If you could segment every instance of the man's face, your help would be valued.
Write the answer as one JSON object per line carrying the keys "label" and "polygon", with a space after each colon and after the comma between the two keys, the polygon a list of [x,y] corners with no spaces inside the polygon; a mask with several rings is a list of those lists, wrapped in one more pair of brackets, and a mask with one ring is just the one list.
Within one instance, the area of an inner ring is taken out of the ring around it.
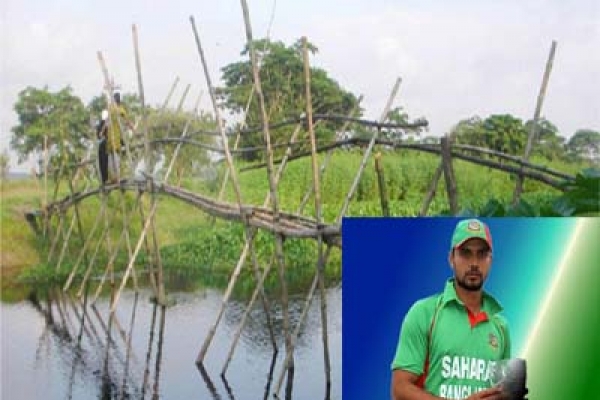
{"label": "man's face", "polygon": [[453,266],[455,278],[458,285],[463,288],[470,291],[477,291],[481,289],[488,275],[492,259],[491,251],[487,243],[482,239],[476,238],[472,238],[463,243],[460,247],[455,248],[449,255],[449,263]]}

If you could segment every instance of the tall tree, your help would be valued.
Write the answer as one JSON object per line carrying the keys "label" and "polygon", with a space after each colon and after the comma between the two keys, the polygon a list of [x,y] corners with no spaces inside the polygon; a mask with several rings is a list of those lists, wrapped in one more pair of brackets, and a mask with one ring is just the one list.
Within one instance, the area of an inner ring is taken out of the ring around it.
{"label": "tall tree", "polygon": [[[565,153],[565,138],[559,135],[559,132],[557,127],[545,118],[541,118],[538,122],[538,125],[536,131],[536,135],[533,147],[533,152],[542,156],[551,161],[558,158],[559,159],[564,157]],[[532,127],[533,120],[528,120],[525,124],[525,129],[528,135]]]}
{"label": "tall tree", "polygon": [[514,155],[520,155],[523,151],[527,138],[527,133],[522,120],[509,114],[497,114],[488,116],[484,121],[476,116],[459,122],[454,128],[457,138],[457,142],[481,147],[485,147],[496,151]]}
{"label": "tall tree", "polygon": [[[302,46],[300,39],[290,47],[279,41],[273,42],[264,39],[253,42],[258,54],[262,88],[270,124],[299,116],[305,112],[305,89],[303,69]],[[244,111],[253,87],[252,69],[248,56],[249,49],[247,45],[240,55],[246,59],[225,66],[222,70],[223,87],[218,90],[220,101],[235,115],[241,115]],[[357,103],[357,97],[343,88],[321,68],[311,67],[311,88],[313,113],[330,114],[347,114]],[[253,96],[246,118],[247,126],[254,127],[261,125],[260,110],[257,97]],[[315,132],[318,139],[333,138],[335,130],[343,124],[330,122],[320,126]],[[262,132],[244,135],[242,141],[242,147],[251,147],[262,146]],[[272,129],[271,134],[274,142],[286,142],[291,132],[289,128]],[[253,159],[262,156],[258,151],[251,151],[246,154],[246,158]],[[317,48],[309,43],[309,53],[316,54]]]}
{"label": "tall tree", "polygon": [[568,141],[567,146],[570,156],[577,159],[582,159],[594,162],[600,162],[600,132],[590,129],[578,129],[575,133]]}
{"label": "tall tree", "polygon": [[14,108],[18,116],[18,124],[12,128],[11,146],[17,153],[19,162],[24,161],[29,155],[41,152],[44,147],[44,137],[48,139],[48,147],[57,149],[60,154],[71,157],[85,147],[85,140],[89,135],[88,115],[81,99],[73,94],[71,87],[68,86],[56,92],[50,92],[46,86],[42,89],[28,87],[20,92]]}
{"label": "tall tree", "polygon": [[483,125],[482,119],[478,116],[475,116],[459,121],[452,129],[451,135],[455,137],[457,143],[467,144],[480,147],[489,147],[484,134],[482,125]]}

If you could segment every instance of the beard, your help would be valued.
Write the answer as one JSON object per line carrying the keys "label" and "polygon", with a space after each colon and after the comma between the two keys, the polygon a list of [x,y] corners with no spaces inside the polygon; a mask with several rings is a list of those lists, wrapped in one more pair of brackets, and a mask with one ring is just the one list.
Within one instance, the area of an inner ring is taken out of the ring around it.
{"label": "beard", "polygon": [[483,285],[484,280],[482,274],[478,272],[470,271],[466,273],[461,277],[455,275],[455,280],[460,287],[468,291],[474,291],[472,292],[480,291]]}

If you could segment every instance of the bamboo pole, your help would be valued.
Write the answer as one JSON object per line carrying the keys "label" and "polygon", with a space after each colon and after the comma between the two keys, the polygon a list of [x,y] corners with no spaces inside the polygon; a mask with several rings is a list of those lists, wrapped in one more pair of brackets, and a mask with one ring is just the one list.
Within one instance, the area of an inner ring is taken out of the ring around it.
{"label": "bamboo pole", "polygon": [[[250,55],[250,59],[256,95],[259,102],[261,120],[263,127],[263,134],[267,152],[267,174],[269,182],[269,189],[271,193],[271,202],[273,213],[273,224],[276,229],[279,224],[279,206],[277,194],[277,186],[274,179],[273,170],[273,155],[265,104],[253,41],[252,32],[247,1],[241,0],[241,3],[246,31],[246,37]],[[281,299],[283,319],[283,328],[285,337],[286,353],[290,355],[291,343],[287,286],[285,278],[285,261],[283,253],[283,238],[280,234],[275,234],[275,254],[279,272],[279,278],[281,286]],[[293,370],[293,362],[289,366],[289,371]]]}
{"label": "bamboo pole", "polygon": [[381,152],[377,152],[375,155],[375,170],[377,174],[378,180],[378,186],[380,198],[380,202],[382,211],[382,215],[385,217],[389,217],[390,215],[386,185],[385,181],[384,170],[381,159]]}
{"label": "bamboo pole", "polygon": [[453,169],[452,162],[450,145],[447,137],[441,137],[441,149],[443,168],[449,202],[450,208],[452,215],[457,215],[458,211],[458,204],[456,182]]}
{"label": "bamboo pole", "polygon": [[132,350],[132,346],[131,344],[134,326],[139,294],[137,291],[135,294],[133,307],[132,308],[132,312],[129,333],[127,339],[127,348],[126,355],[123,381],[121,391],[123,393],[125,392],[127,379],[129,372],[129,363]]}
{"label": "bamboo pole", "polygon": [[[185,138],[187,135],[189,127],[193,119],[197,114],[199,109],[199,105],[201,100],[202,93],[201,91],[196,100],[194,108],[193,115],[188,118],[184,127],[184,129],[181,134],[180,138]],[[174,152],[164,177],[163,179],[163,183],[167,183],[167,178],[169,177],[175,163],[175,161],[179,154],[180,150],[182,146],[182,142],[177,144]]]}
{"label": "bamboo pole", "polygon": [[191,84],[187,84],[181,97],[177,107],[176,110],[176,112],[181,112],[184,102],[191,87]]}
{"label": "bamboo pole", "polygon": [[[110,226],[110,221],[109,214],[108,211],[105,215],[105,223],[106,237],[105,235],[106,243],[106,250],[108,254],[112,253],[111,233]],[[107,272],[104,274],[99,285],[93,300],[91,304],[94,304],[96,299],[99,295],[100,290],[106,278],[106,273],[113,271],[113,267],[109,261],[106,270]],[[111,283],[112,283],[111,287],[114,292],[114,277],[111,273]],[[107,192],[106,196],[109,196]],[[106,202],[107,200],[108,197],[106,197]],[[111,294],[112,296],[112,291]]]}
{"label": "bamboo pole", "polygon": [[[545,68],[542,82],[538,96],[534,116],[533,122],[531,126],[523,158],[524,162],[528,160],[537,132],[538,124],[549,79],[554,59],[557,43],[556,41],[552,41],[550,52]],[[517,178],[517,180],[513,198],[513,204],[518,204],[523,188],[524,177],[521,171]]]}
{"label": "bamboo pole", "polygon": [[[77,335],[77,347],[81,349],[81,342],[84,332],[91,342],[92,338],[92,334],[88,328],[85,324],[85,316],[83,312],[80,313],[75,302],[71,296],[67,293],[61,293],[66,297],[69,304],[73,310],[74,313],[79,324],[79,327]],[[83,307],[87,306],[87,302],[85,298]],[[60,290],[58,293],[61,294]]]}
{"label": "bamboo pole", "polygon": [[[69,288],[76,273],[83,259],[83,255],[86,251],[92,240],[95,234],[102,216],[104,215],[104,211],[106,204],[103,202],[101,205],[101,210],[97,215],[91,230],[88,236],[87,240],[85,240],[76,262],[70,273],[68,278],[63,288],[63,291],[66,292]],[[85,261],[86,265],[88,263],[87,258]]]}
{"label": "bamboo pole", "polygon": [[[367,161],[378,138],[379,130],[376,130],[373,135],[364,154],[360,165],[351,187],[340,210],[339,216],[345,215],[350,202],[354,195],[366,166]],[[387,103],[381,116],[380,117],[379,122],[383,123],[387,119],[389,111],[398,92],[401,82],[401,78],[397,78]]]}
{"label": "bamboo pole", "polygon": [[[124,190],[120,190],[121,207],[121,211],[123,224],[121,236],[125,236],[125,242],[127,250],[128,257],[132,257],[132,252],[129,233],[129,219],[131,218],[131,214],[128,217],[125,202],[125,195]],[[138,286],[137,275],[134,268],[132,275],[134,285],[134,289],[136,292],[139,290]],[[120,239],[117,249],[119,246],[121,241]],[[135,208],[130,212],[133,213]]]}
{"label": "bamboo pole", "polygon": [[48,149],[48,135],[44,135],[44,166],[43,164],[44,171],[43,169],[44,177],[44,199],[43,208],[45,208],[48,204],[48,166],[49,162]]}
{"label": "bamboo pole", "polygon": [[[311,148],[311,162],[313,174],[314,200],[317,231],[322,223],[321,197],[320,192],[319,170],[317,156],[317,149],[312,117],[312,104],[310,71],[306,37],[302,37],[305,85],[306,109],[307,122]],[[324,364],[326,383],[326,393],[329,394],[331,386],[331,371],[328,338],[327,309],[324,276],[323,249],[323,238],[321,233],[318,237],[317,249],[318,255],[317,268],[317,272],[321,303],[321,316],[322,338],[324,353]]]}
{"label": "bamboo pole", "polygon": [[231,178],[234,185],[234,189],[237,201],[241,210],[243,203],[237,175],[233,163],[233,161],[226,136],[224,130],[223,123],[217,103],[215,92],[209,73],[204,53],[196,27],[194,17],[190,15],[190,20],[195,38],[197,47],[203,68],[213,107],[218,128],[225,150],[226,162],[230,171]]}
{"label": "bamboo pole", "polygon": [[[107,229],[105,224],[98,240],[93,254],[89,262],[85,272],[77,294],[78,299],[82,296],[84,288],[88,280],[92,270],[95,260],[103,241],[105,240],[105,237],[108,233]],[[104,213],[103,215],[104,219],[105,217]]]}
{"label": "bamboo pole", "polygon": [[443,171],[443,164],[441,161],[438,167],[437,167],[431,182],[426,196],[424,200],[423,204],[419,213],[419,216],[425,216],[433,198],[435,196],[438,183]]}
{"label": "bamboo pole", "polygon": [[[147,237],[145,237],[143,241],[146,251],[150,259],[148,266],[149,271],[148,271],[151,288],[155,295],[158,291],[158,290],[154,268],[154,261],[152,258],[152,252],[151,252]],[[139,210],[141,227],[143,228],[146,220],[143,208],[144,206],[143,202],[140,198]],[[130,259],[133,257],[131,255]]]}
{"label": "bamboo pole", "polygon": [[[253,85],[245,107],[244,112],[244,116],[241,127],[237,132],[233,149],[234,151],[238,149],[239,143],[241,139],[241,131],[246,125],[247,114],[254,94],[255,89]],[[229,180],[229,174],[230,170],[228,168],[225,173],[221,187],[218,196],[218,200],[221,200],[224,194],[226,186]]]}
{"label": "bamboo pole", "polygon": [[[78,204],[75,204],[74,213],[76,219],[79,237],[82,243],[82,245],[85,241],[81,219],[80,217],[79,208]],[[68,184],[71,195],[75,196],[75,189],[74,191],[73,183],[71,179],[67,179]],[[84,252],[84,258],[88,259],[87,258]],[[87,188],[84,188],[84,192],[85,190]]]}
{"label": "bamboo pole", "polygon": [[[419,216],[426,216],[427,212],[432,200],[436,193],[437,187],[443,171],[444,166],[443,159],[441,159],[439,165],[435,171],[426,196],[423,203],[420,211]],[[448,136],[449,140],[449,145],[454,146],[454,141],[456,137],[457,131],[453,130]],[[441,143],[440,145],[440,155],[441,153]]]}
{"label": "bamboo pole", "polygon": [[[323,179],[324,174],[327,166],[333,154],[334,148],[328,150],[324,159],[320,167],[319,175],[319,179]],[[299,213],[301,213],[313,192],[314,188],[312,185],[310,185],[304,195],[299,207]],[[349,113],[348,116],[351,117],[354,115],[363,99],[363,95],[360,95],[355,105]],[[340,131],[345,132],[353,121],[349,120],[345,120]],[[318,120],[315,125],[321,121],[322,120]]]}
{"label": "bamboo pole", "polygon": [[160,322],[158,339],[157,346],[157,352],[155,366],[155,375],[154,388],[153,398],[158,398],[159,392],[159,383],[160,369],[162,358],[163,341],[164,335],[165,326],[166,306],[161,304],[160,318]]}
{"label": "bamboo pole", "polygon": [[177,75],[164,101],[161,107],[162,110],[166,109],[175,90],[178,84],[180,79]]}
{"label": "bamboo pole", "polygon": [[146,355],[145,365],[143,379],[141,391],[142,398],[145,398],[145,391],[148,384],[149,370],[150,361],[152,354],[152,350],[151,352],[154,336],[154,334],[158,304],[154,303],[153,308],[152,317],[150,327],[150,331],[147,350]]}
{"label": "bamboo pole", "polygon": [[[292,336],[292,345],[295,346],[296,338],[297,340],[301,328],[308,314],[318,283],[318,276],[319,275],[315,274],[310,288],[307,294],[304,307],[299,318],[299,321]],[[280,391],[285,376],[285,372],[288,367],[287,366],[291,359],[291,356],[286,355],[283,365],[275,385],[274,394],[276,398]],[[326,260],[329,256],[331,247],[328,247],[325,253],[324,259]]]}
{"label": "bamboo pole", "polygon": [[[246,243],[252,242],[253,237],[248,225],[247,218],[244,213],[241,192],[237,175],[234,167],[229,145],[224,129],[214,90],[208,69],[204,53],[195,23],[194,17],[190,15],[190,20],[202,66],[209,91],[218,128],[225,151],[225,157],[230,173],[230,178],[233,184],[238,207],[242,218],[244,222]],[[211,327],[196,360],[196,364],[201,364],[203,360],[214,335],[217,327],[223,315],[225,307],[233,290],[235,283],[244,263],[239,261],[234,270],[223,298],[221,307],[215,322]],[[249,249],[253,251],[251,244]]]}
{"label": "bamboo pole", "polygon": [[[145,162],[147,175],[151,175],[154,166],[154,162],[149,143],[149,135],[147,127],[144,91],[138,42],[138,35],[135,23],[132,27],[132,32],[135,55],[135,60],[138,82],[138,90],[140,98],[141,108],[141,116],[142,129],[145,141]],[[156,237],[155,224],[155,213],[150,213],[149,217],[151,221],[155,258],[158,263],[157,300],[161,304],[166,304],[164,288],[164,283],[162,279],[163,269]],[[157,204],[156,194],[152,190],[152,209],[156,210]],[[147,185],[154,184],[147,181]],[[114,304],[111,308],[114,309]]]}
{"label": "bamboo pole", "polygon": [[60,236],[63,232],[63,227],[65,216],[65,211],[60,211],[58,217],[58,224],[55,235],[51,244],[51,246],[48,255],[47,261],[50,263],[52,259]]}

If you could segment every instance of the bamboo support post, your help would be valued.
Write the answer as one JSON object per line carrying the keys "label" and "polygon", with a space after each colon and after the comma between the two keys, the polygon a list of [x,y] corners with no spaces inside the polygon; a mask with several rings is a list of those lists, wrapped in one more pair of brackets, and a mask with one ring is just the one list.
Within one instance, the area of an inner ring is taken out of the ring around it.
{"label": "bamboo support post", "polygon": [[[79,237],[82,243],[82,246],[85,241],[79,210],[79,206],[77,202],[74,206],[74,214],[76,219]],[[72,196],[75,196],[75,192],[72,181],[69,177],[68,181],[67,179],[70,192]],[[87,258],[84,252],[84,258],[87,259]]]}
{"label": "bamboo support post", "polygon": [[129,372],[129,363],[132,351],[132,347],[131,342],[132,340],[133,330],[135,322],[136,311],[138,302],[139,293],[137,291],[135,294],[133,307],[132,308],[132,312],[129,333],[127,337],[127,348],[125,362],[124,374],[121,392],[123,393],[125,392],[127,379]]}
{"label": "bamboo support post", "polygon": [[[235,140],[233,149],[234,151],[238,149],[239,143],[241,139],[241,131],[246,125],[247,114],[251,104],[255,89],[253,85],[245,107],[243,120],[239,130],[237,132]],[[222,184],[218,196],[218,200],[222,200],[229,178],[229,169],[227,169],[223,178]]]}
{"label": "bamboo support post", "polygon": [[[123,224],[121,236],[125,236],[125,242],[127,250],[128,257],[131,258],[132,254],[129,232],[129,221],[131,214],[128,216],[125,203],[125,194],[122,189],[120,192],[122,220]],[[139,290],[138,286],[137,275],[134,268],[132,275],[134,285],[134,289],[136,292]],[[120,241],[116,248],[118,249],[120,245]],[[135,207],[131,212],[133,214]]]}
{"label": "bamboo support post", "polygon": [[[94,265],[95,260],[103,241],[105,240],[105,237],[108,233],[107,229],[105,224],[102,230],[101,234],[96,243],[95,249],[89,262],[80,285],[80,287],[77,293],[77,297],[79,298],[83,295],[83,291],[90,276]],[[107,211],[104,209],[104,213]],[[102,215],[104,217],[105,217],[103,213]]]}
{"label": "bamboo support post", "polygon": [[390,215],[388,199],[385,180],[384,171],[383,165],[381,159],[381,152],[375,153],[375,170],[377,175],[378,181],[378,186],[380,198],[380,202],[382,211],[382,215],[385,217],[389,217]]}
{"label": "bamboo support post", "polygon": [[[331,158],[333,154],[334,148],[328,150],[322,163],[320,167],[319,174],[319,179],[322,180],[326,169]],[[298,213],[302,213],[304,208],[310,197],[313,193],[313,186],[310,184],[302,199],[300,204]],[[353,117],[363,99],[363,95],[360,95],[355,106],[353,108],[348,115],[349,117]],[[353,121],[350,120],[346,120],[340,130],[340,132],[345,132]],[[315,125],[319,123],[322,120],[319,120]]]}
{"label": "bamboo support post", "polygon": [[[341,216],[345,215],[350,202],[354,195],[360,181],[368,159],[377,140],[379,130],[376,130],[369,142],[368,146],[364,154],[360,165],[351,187],[348,192],[344,202],[340,210],[339,215]],[[379,122],[383,123],[388,117],[389,111],[398,92],[401,82],[401,78],[397,78],[380,119]]]}
{"label": "bamboo support post", "polygon": [[[237,175],[233,164],[233,160],[229,148],[228,140],[225,134],[222,118],[221,118],[214,90],[208,69],[207,64],[193,16],[189,16],[203,70],[209,91],[218,128],[225,151],[225,157],[229,172],[231,181],[232,181],[238,206],[244,222],[246,243],[252,242],[254,236],[249,229],[248,222],[244,213],[241,192]],[[211,327],[199,353],[196,360],[196,364],[201,364],[203,360],[221,319],[225,308],[243,264],[240,260],[236,265],[223,298],[221,307],[215,322]],[[248,247],[253,251],[252,245]]]}
{"label": "bamboo support post", "polygon": [[[176,147],[170,162],[163,179],[163,183],[166,183],[168,178],[170,175],[176,160],[178,156],[183,143],[179,142]],[[195,115],[197,115],[201,99],[202,93],[200,93],[196,100],[194,108],[193,115],[188,118],[185,126],[180,138],[184,138],[187,136],[189,127]]]}
{"label": "bamboo support post", "polygon": [[424,200],[423,204],[419,213],[419,216],[423,216],[427,215],[428,209],[436,193],[437,186],[443,172],[443,164],[441,161],[439,167],[437,167],[431,182],[426,196]]}
{"label": "bamboo support post", "polygon": [[[148,264],[148,270],[149,268],[148,274],[151,287],[152,291],[156,296],[158,290],[154,268],[154,261],[152,258],[152,254],[149,243],[146,236],[143,241],[144,247],[145,245],[146,252],[150,258],[150,262]],[[143,207],[143,202],[140,197],[139,210],[141,227],[143,228],[146,220]]]}
{"label": "bamboo support post", "polygon": [[456,182],[453,169],[451,152],[450,145],[448,137],[441,137],[441,150],[444,174],[450,209],[452,215],[457,215],[458,211],[458,204]]}
{"label": "bamboo support post", "polygon": [[[318,284],[318,274],[315,274],[310,288],[306,296],[305,304],[301,313],[299,319],[292,337],[292,350],[295,345],[297,339],[300,333],[300,331],[306,319]],[[285,376],[285,372],[288,364],[291,360],[291,356],[286,356],[281,370],[275,385],[274,393],[276,397],[279,393]],[[331,247],[327,247],[323,259],[326,261],[330,255]],[[328,388],[326,393],[329,393]]]}
{"label": "bamboo support post", "polygon": [[[444,164],[442,159],[439,164],[434,174],[427,193],[418,216],[425,216],[434,197],[436,193],[437,187],[440,179],[443,172]],[[451,146],[453,144],[457,133],[455,129],[448,135]]]}
{"label": "bamboo support post", "polygon": [[148,384],[149,371],[150,361],[152,354],[152,346],[154,338],[154,334],[158,304],[155,303],[153,306],[152,318],[151,319],[150,330],[146,355],[143,379],[141,391],[142,398],[145,398],[145,391]]}
{"label": "bamboo support post", "polygon": [[[104,215],[106,205],[103,201],[100,211],[97,215],[93,225],[88,236],[87,240],[85,240],[81,250],[74,266],[73,267],[63,288],[63,291],[66,292],[69,288],[76,273],[83,259],[83,255],[86,251],[92,240],[95,234],[102,216]],[[85,262],[87,265],[88,261],[86,258]]]}
{"label": "bamboo support post", "polygon": [[60,210],[58,214],[58,223],[57,228],[52,241],[51,244],[47,259],[47,262],[50,263],[52,259],[58,243],[58,241],[60,237],[63,232],[63,227],[65,216],[65,212],[64,210]]}
{"label": "bamboo support post", "polygon": [[66,250],[68,246],[70,237],[75,226],[76,218],[75,213],[71,218],[71,222],[68,229],[66,234],[64,235],[61,250],[59,254],[59,256],[55,269],[57,271],[59,271],[61,265],[64,257],[66,253]]}
{"label": "bamboo support post", "polygon": [[161,110],[163,110],[167,108],[171,98],[178,84],[180,79],[177,75],[164,101],[161,107]]}
{"label": "bamboo support post", "polygon": [[[138,42],[138,35],[135,23],[132,27],[132,32],[135,57],[135,62],[137,74],[139,97],[140,95],[142,129],[144,136],[145,160],[146,172],[147,176],[151,175],[154,166],[154,162],[150,145],[150,139],[147,127],[144,91]],[[151,221],[154,248],[153,249],[156,261],[158,262],[157,301],[161,304],[166,304],[163,278],[163,269],[156,237],[155,224],[155,212],[151,212],[148,216]],[[156,192],[152,191],[152,210],[156,210],[157,206]],[[147,186],[155,184],[148,181]],[[114,311],[114,303],[110,309]]]}
{"label": "bamboo support post", "polygon": [[48,149],[48,136],[44,134],[44,160],[43,165],[44,187],[44,197],[43,201],[42,208],[46,208],[48,204],[48,166],[49,162]]}
{"label": "bamboo support post", "polygon": [[[259,104],[261,120],[263,127],[263,135],[267,154],[267,173],[271,195],[271,202],[273,213],[273,224],[276,229],[279,224],[279,206],[277,192],[277,186],[274,179],[273,168],[273,154],[269,130],[268,119],[266,113],[265,100],[263,95],[261,83],[253,40],[248,5],[245,0],[241,0],[241,3],[246,31],[247,44],[249,48],[249,52],[255,90]],[[279,234],[275,234],[275,253],[276,261],[278,266],[281,289],[281,299],[283,319],[283,328],[285,337],[286,353],[291,355],[291,343],[287,285],[285,278],[285,261],[283,253],[283,237]],[[294,368],[291,363],[289,369]]]}
{"label": "bamboo support post", "polygon": [[159,385],[160,369],[162,358],[162,354],[163,344],[166,316],[166,305],[161,305],[160,315],[160,319],[159,332],[157,346],[157,351],[155,363],[155,377],[153,391],[154,389],[153,398],[158,398],[159,392]]}
{"label": "bamboo support post", "polygon": [[[538,96],[533,121],[531,125],[527,143],[523,157],[523,161],[527,161],[529,157],[537,132],[538,124],[549,79],[554,59],[557,43],[556,41],[552,41],[551,47],[548,59],[546,64],[542,82]],[[521,171],[517,176],[517,180],[513,198],[513,204],[518,204],[523,188],[524,177]]]}
{"label": "bamboo support post", "polygon": [[[311,148],[311,161],[313,176],[314,198],[317,229],[319,230],[322,223],[322,217],[320,187],[318,159],[317,158],[317,149],[312,117],[312,103],[309,58],[306,37],[302,37],[305,85],[306,109],[307,123]],[[323,256],[323,239],[322,234],[319,234],[317,240],[317,249],[318,255],[317,266],[317,272],[321,303],[321,316],[322,338],[324,353],[324,364],[326,383],[326,389],[327,397],[330,392],[331,384],[331,371],[328,338],[327,310]]]}

